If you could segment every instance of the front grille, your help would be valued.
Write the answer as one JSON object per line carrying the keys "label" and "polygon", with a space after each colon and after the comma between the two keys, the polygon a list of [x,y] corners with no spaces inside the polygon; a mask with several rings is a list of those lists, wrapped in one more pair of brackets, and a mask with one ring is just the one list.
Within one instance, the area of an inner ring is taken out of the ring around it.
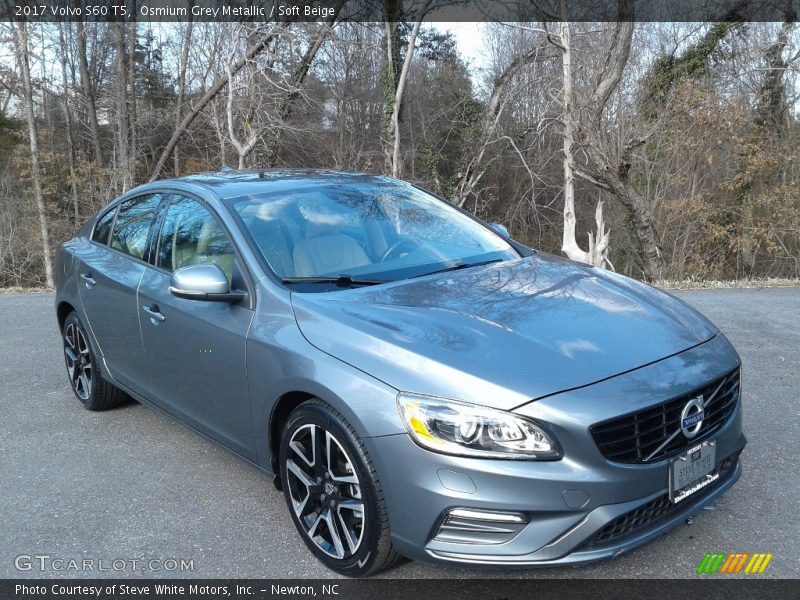
{"label": "front grille", "polygon": [[[587,547],[594,547],[601,546],[634,533],[667,517],[674,512],[684,507],[685,503],[673,504],[669,498],[669,494],[665,494],[613,520],[600,530],[583,545]],[[720,476],[718,480],[690,496],[693,503],[706,496],[730,475],[731,475],[738,459],[739,454],[737,453],[728,457],[719,464],[716,471]]]}
{"label": "front grille", "polygon": [[[701,440],[723,426],[734,412],[740,395],[740,377],[738,368],[727,375],[689,393],[655,406],[593,425],[589,430],[602,454],[611,461],[626,463],[647,463],[657,461],[676,454]],[[695,438],[687,439],[680,431],[681,414],[688,401],[701,395],[704,399],[704,417],[701,428]]]}

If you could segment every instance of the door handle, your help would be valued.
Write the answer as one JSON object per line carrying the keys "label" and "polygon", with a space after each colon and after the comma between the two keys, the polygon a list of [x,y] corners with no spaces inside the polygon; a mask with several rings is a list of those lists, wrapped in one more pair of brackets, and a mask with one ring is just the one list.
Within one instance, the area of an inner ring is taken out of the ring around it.
{"label": "door handle", "polygon": [[141,309],[147,314],[148,314],[151,320],[155,325],[158,322],[164,322],[166,319],[164,315],[160,313],[157,305],[153,305],[149,306],[144,304]]}
{"label": "door handle", "polygon": [[80,275],[81,279],[85,282],[86,287],[88,288],[92,287],[96,285],[96,282],[92,277],[90,273],[81,273]]}

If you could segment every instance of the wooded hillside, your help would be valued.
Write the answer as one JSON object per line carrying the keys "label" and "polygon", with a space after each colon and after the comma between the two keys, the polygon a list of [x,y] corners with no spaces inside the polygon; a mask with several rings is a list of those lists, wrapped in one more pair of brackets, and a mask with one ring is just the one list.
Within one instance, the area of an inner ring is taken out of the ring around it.
{"label": "wooded hillside", "polygon": [[480,64],[468,64],[451,35],[424,19],[428,1],[417,15],[387,15],[386,23],[170,23],[157,26],[133,23],[0,24],[0,286],[34,286],[52,283],[52,250],[103,205],[127,189],[148,180],[219,168],[320,167],[385,173],[418,182],[485,219],[506,224],[516,239],[535,248],[567,255],[644,279],[800,277],[800,124],[798,112],[800,49],[795,23],[489,24],[474,27],[484,49]]}

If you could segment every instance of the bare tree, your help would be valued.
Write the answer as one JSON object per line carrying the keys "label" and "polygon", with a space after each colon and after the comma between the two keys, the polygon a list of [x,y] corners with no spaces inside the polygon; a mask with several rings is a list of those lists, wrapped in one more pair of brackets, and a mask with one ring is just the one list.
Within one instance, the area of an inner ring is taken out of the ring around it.
{"label": "bare tree", "polygon": [[129,141],[130,137],[130,124],[128,104],[127,37],[125,23],[118,22],[113,24],[116,51],[115,66],[115,100],[117,155],[118,168],[120,175],[120,182],[123,192],[132,186],[132,173]]}
{"label": "bare tree", "polygon": [[[68,237],[85,211],[95,212],[117,194],[127,178],[134,186],[143,175],[213,169],[222,162],[391,172],[426,185],[487,220],[507,223],[519,242],[595,264],[612,264],[622,273],[651,279],[800,276],[800,67],[800,29],[788,16],[785,23],[644,23],[570,24],[486,23],[474,32],[484,40],[484,60],[476,73],[454,36],[429,23],[433,0],[407,53],[406,48],[425,1],[386,0],[382,22],[256,23],[241,26],[246,36],[234,35],[236,24],[215,23],[124,25],[124,54],[114,23],[39,24],[27,30],[28,72],[16,58],[0,62],[0,285],[35,285],[46,280],[42,223],[53,241]],[[17,53],[18,26],[6,25],[9,49]],[[36,161],[29,156],[29,108],[32,112]],[[129,178],[123,172],[124,139],[128,147]],[[119,83],[120,59],[124,59],[125,82]],[[231,140],[232,136],[242,144],[242,161]],[[631,0],[615,0],[624,11]]]}
{"label": "bare tree", "polygon": [[70,193],[72,199],[75,223],[76,229],[80,222],[80,218],[79,201],[77,187],[77,177],[75,161],[75,147],[73,139],[73,135],[72,114],[69,106],[67,64],[69,59],[64,31],[66,24],[59,24],[58,28],[61,58],[62,90],[62,102],[65,121],[68,164],[70,176]]}
{"label": "bare tree", "polygon": [[[239,140],[234,123],[234,99],[239,88],[249,90],[249,83],[252,83],[252,79],[241,86],[237,86],[231,70],[231,63],[226,63],[226,69],[228,77],[226,113],[229,140],[236,151],[238,155],[238,170],[245,169],[247,156],[252,152],[259,140],[262,132],[261,126],[256,126],[253,121],[254,111],[249,109],[243,128],[247,136],[245,140]],[[252,92],[248,91],[247,96],[252,100]]]}
{"label": "bare tree", "polygon": [[[563,190],[564,200],[562,245],[561,250],[570,259],[604,268],[608,263],[608,255],[610,232],[606,227],[603,215],[603,201],[598,201],[595,213],[596,233],[589,232],[589,243],[587,252],[581,249],[576,239],[575,189],[574,180],[575,171],[574,142],[574,106],[571,27],[569,21],[563,20],[557,42],[554,35],[548,35],[548,39],[560,50],[562,61],[563,90],[562,95],[563,164],[564,178]],[[562,15],[566,16],[566,2],[562,0]]]}
{"label": "bare tree", "polygon": [[[176,130],[180,124],[186,90],[186,76],[189,59],[189,50],[192,40],[192,35],[194,20],[190,17],[185,29],[181,49],[178,82],[178,90],[175,109],[175,120],[173,130]],[[174,170],[175,176],[180,175],[180,160],[177,145],[174,151]]]}
{"label": "bare tree", "polygon": [[23,83],[23,98],[28,128],[31,164],[31,173],[34,189],[34,193],[40,226],[42,247],[42,258],[45,270],[45,283],[48,288],[54,288],[54,280],[47,218],[42,189],[39,159],[38,139],[35,118],[33,91],[30,70],[27,21],[20,21],[12,26],[14,30],[18,63],[21,71]]}
{"label": "bare tree", "polygon": [[87,54],[87,32],[85,23],[79,19],[77,41],[79,68],[81,85],[83,97],[91,134],[94,158],[101,166],[104,162],[100,139],[100,132],[96,108],[94,93],[90,76]]}
{"label": "bare tree", "polygon": [[408,45],[399,77],[392,106],[391,123],[391,143],[392,147],[391,172],[392,177],[399,177],[401,168],[400,159],[400,123],[399,119],[409,70],[412,63],[417,39],[421,25],[432,4],[432,0],[425,0],[409,37]]}
{"label": "bare tree", "polygon": [[285,21],[275,25],[256,43],[249,48],[245,55],[230,66],[227,72],[219,77],[186,115],[175,129],[170,139],[162,152],[150,177],[150,181],[157,179],[163,169],[164,165],[171,155],[178,141],[198,115],[213,98],[228,84],[230,76],[234,75],[240,70],[251,60],[266,48],[274,38],[286,29],[288,25]]}
{"label": "bare tree", "polygon": [[[647,141],[648,135],[636,136],[619,146],[618,140],[608,135],[608,129],[603,119],[608,102],[618,86],[629,59],[634,28],[632,18],[632,0],[619,0],[620,21],[613,25],[610,32],[611,41],[603,60],[603,65],[595,80],[591,94],[584,104],[585,118],[581,120],[579,142],[595,167],[576,168],[575,173],[602,190],[612,193],[629,213],[644,263],[644,273],[647,278],[654,280],[660,279],[664,274],[662,253],[659,240],[647,202],[630,178],[630,172],[634,152]],[[598,240],[603,237],[598,231]]]}
{"label": "bare tree", "polygon": [[485,154],[494,137],[507,96],[512,82],[523,70],[527,66],[538,59],[542,53],[542,47],[535,46],[513,59],[510,63],[492,83],[492,92],[483,115],[478,136],[474,144],[475,151],[468,156],[468,160],[461,171],[461,175],[452,199],[453,203],[462,208],[486,172],[482,167]]}
{"label": "bare tree", "polygon": [[291,115],[292,108],[299,94],[304,81],[317,54],[330,33],[346,0],[339,0],[328,20],[320,27],[305,52],[293,75],[279,104],[278,113],[278,123],[272,144],[272,148],[267,163],[272,166],[277,160],[285,124]]}

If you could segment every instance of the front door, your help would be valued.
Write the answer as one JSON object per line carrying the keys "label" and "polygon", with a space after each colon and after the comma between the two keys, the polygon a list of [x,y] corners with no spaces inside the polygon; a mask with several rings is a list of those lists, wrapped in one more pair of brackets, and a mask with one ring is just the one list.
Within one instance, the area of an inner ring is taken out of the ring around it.
{"label": "front door", "polygon": [[175,195],[169,201],[154,258],[155,268],[147,269],[139,288],[139,314],[148,376],[143,380],[147,388],[146,396],[199,430],[248,458],[255,459],[255,453],[245,360],[246,337],[254,312],[243,304],[180,299],[169,292],[171,273],[182,266],[207,263],[217,264],[226,272],[233,287],[243,287],[233,246],[218,220],[202,202],[191,198]]}

